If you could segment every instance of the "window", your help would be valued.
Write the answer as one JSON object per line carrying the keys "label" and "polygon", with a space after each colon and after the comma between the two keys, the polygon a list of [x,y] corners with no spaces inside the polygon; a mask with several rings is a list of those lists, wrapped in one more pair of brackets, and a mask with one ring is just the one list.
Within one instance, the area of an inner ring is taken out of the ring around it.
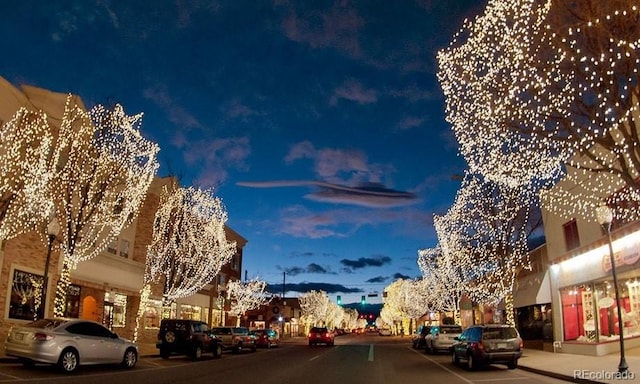
{"label": "window", "polygon": [[237,271],[238,269],[239,271],[239,256],[236,254],[232,256],[231,265],[232,269]]}
{"label": "window", "polygon": [[74,284],[69,284],[68,291],[66,296],[65,309],[65,317],[72,318],[79,318],[79,312],[81,292],[81,287]]}
{"label": "window", "polygon": [[181,314],[181,318],[183,319],[190,320],[196,320],[200,321],[201,319],[201,309],[203,309],[199,306],[195,306],[182,304],[180,307]]}
{"label": "window", "polygon": [[33,320],[35,316],[36,306],[36,295],[40,295],[39,291],[43,280],[43,276],[16,269],[13,272],[10,299],[10,304],[8,317],[12,319],[29,320]]}
{"label": "window", "polygon": [[120,239],[120,256],[126,258],[128,258],[129,252],[129,241],[127,240],[122,239],[121,241]]}
{"label": "window", "polygon": [[129,253],[129,241],[124,239],[116,238],[111,241],[107,247],[107,252],[110,254],[120,256],[128,259]]}
{"label": "window", "polygon": [[113,309],[113,317],[109,320],[112,321],[111,327],[116,328],[125,327],[126,323],[126,318],[127,296],[119,293],[105,292],[105,306],[111,306]]}
{"label": "window", "polygon": [[109,244],[107,248],[107,251],[108,253],[116,255],[117,253],[117,247],[118,239],[116,238],[117,239],[113,239]]}
{"label": "window", "polygon": [[563,225],[563,229],[567,251],[574,249],[580,246],[580,243],[576,219],[574,219],[564,224]]}
{"label": "window", "polygon": [[150,299],[146,307],[144,315],[144,325],[145,329],[158,329],[160,324],[162,309],[162,301],[160,300]]}

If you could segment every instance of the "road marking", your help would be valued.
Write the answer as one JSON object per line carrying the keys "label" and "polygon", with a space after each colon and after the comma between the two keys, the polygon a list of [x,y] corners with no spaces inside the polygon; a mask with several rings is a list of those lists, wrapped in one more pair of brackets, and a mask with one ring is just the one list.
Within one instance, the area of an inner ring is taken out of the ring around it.
{"label": "road marking", "polygon": [[368,360],[369,362],[373,362],[374,360],[374,349],[373,344],[370,344],[369,349]]}
{"label": "road marking", "polygon": [[410,350],[433,363],[443,369],[459,378],[465,382],[471,384],[475,383],[474,382],[469,380],[468,379],[453,371],[445,366],[434,360],[414,349],[409,347],[406,348]]}
{"label": "road marking", "polygon": [[312,361],[320,357],[320,355],[317,355],[315,356],[308,360],[311,361]]}

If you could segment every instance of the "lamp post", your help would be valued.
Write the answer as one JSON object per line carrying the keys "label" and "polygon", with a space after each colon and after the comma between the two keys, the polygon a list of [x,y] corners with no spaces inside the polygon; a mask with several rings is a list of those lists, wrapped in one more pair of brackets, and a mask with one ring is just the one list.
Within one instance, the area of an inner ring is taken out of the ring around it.
{"label": "lamp post", "polygon": [[615,292],[615,296],[617,308],[619,331],[620,361],[619,360],[618,371],[622,373],[628,371],[628,366],[625,358],[624,335],[623,337],[624,322],[622,316],[621,304],[618,285],[618,281],[616,272],[615,259],[612,245],[611,230],[611,226],[613,219],[613,213],[609,207],[604,205],[597,207],[596,214],[598,222],[607,233],[609,252],[610,259]]}
{"label": "lamp post", "polygon": [[40,302],[41,302],[42,317],[44,318],[46,314],[45,312],[46,304],[46,296],[49,266],[53,243],[58,234],[60,230],[60,226],[57,217],[53,216],[47,226],[48,243],[48,247],[44,270],[43,278],[43,282],[41,288],[41,298]]}

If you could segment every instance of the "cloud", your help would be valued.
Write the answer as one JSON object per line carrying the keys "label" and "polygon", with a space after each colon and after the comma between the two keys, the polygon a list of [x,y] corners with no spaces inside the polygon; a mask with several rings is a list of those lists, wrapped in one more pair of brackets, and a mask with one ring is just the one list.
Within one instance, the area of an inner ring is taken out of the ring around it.
{"label": "cloud", "polygon": [[189,166],[193,166],[197,165],[200,172],[196,180],[196,184],[205,187],[218,186],[226,180],[230,168],[242,170],[246,170],[248,166],[247,160],[251,152],[249,144],[249,139],[246,137],[236,137],[234,138],[226,138],[173,141],[182,150],[185,163]]}
{"label": "cloud", "polygon": [[284,268],[279,266],[277,268],[284,271],[287,275],[294,276],[301,274],[329,274],[336,275],[337,273],[331,271],[327,268],[315,263],[310,263],[305,267],[301,267],[297,266]]}
{"label": "cloud", "polygon": [[396,125],[397,129],[402,130],[406,130],[417,127],[421,126],[426,120],[425,118],[421,118],[412,116],[408,116],[399,121]]}
{"label": "cloud", "polygon": [[400,279],[412,279],[411,277],[400,273],[395,273],[393,276],[394,281],[395,280]]}
{"label": "cloud", "polygon": [[306,180],[296,181],[291,181],[242,182],[238,182],[237,185],[246,187],[259,188],[294,187],[299,186],[313,186],[318,187],[317,191],[304,195],[305,199],[321,202],[362,206],[374,208],[383,208],[403,206],[415,204],[419,201],[418,197],[414,194],[410,192],[398,191],[384,187],[381,183],[364,183],[354,186],[348,186],[319,181]]}
{"label": "cloud", "polygon": [[[360,293],[365,291],[359,288],[348,288],[340,284],[322,283],[304,282],[300,283],[285,284],[285,288],[286,292],[298,292],[302,293],[312,291],[310,290],[323,291],[329,294],[334,293]],[[283,284],[267,284],[266,291],[276,294],[281,294],[283,291]]]}
{"label": "cloud", "polygon": [[365,281],[367,283],[384,283],[389,278],[382,276],[378,276],[373,278],[372,278]]}
{"label": "cloud", "polygon": [[361,83],[354,80],[348,80],[339,87],[335,89],[330,101],[330,105],[335,105],[342,99],[355,102],[362,105],[375,103],[377,100],[377,91],[370,89],[365,89]]}
{"label": "cloud", "polygon": [[391,263],[391,258],[387,256],[380,256],[373,258],[368,258],[362,257],[356,260],[342,259],[340,262],[345,266],[352,269],[360,269],[371,266],[375,267],[379,267]]}
{"label": "cloud", "polygon": [[163,85],[156,85],[158,86],[148,88],[143,91],[143,96],[157,105],[161,110],[165,111],[169,120],[179,128],[187,130],[194,128],[202,128],[201,124],[194,115],[189,112],[188,110],[174,102],[165,86]]}

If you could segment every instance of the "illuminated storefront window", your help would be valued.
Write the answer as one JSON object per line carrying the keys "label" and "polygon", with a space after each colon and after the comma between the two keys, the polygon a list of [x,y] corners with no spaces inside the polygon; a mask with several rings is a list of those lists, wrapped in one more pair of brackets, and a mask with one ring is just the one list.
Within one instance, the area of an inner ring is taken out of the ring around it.
{"label": "illuminated storefront window", "polygon": [[126,318],[127,296],[122,294],[110,292],[105,292],[105,301],[104,308],[105,315],[102,323],[108,324],[112,328],[121,328],[126,326]]}
{"label": "illuminated storefront window", "polygon": [[161,319],[162,309],[162,301],[158,300],[150,299],[146,307],[144,315],[144,325],[145,329],[155,329],[159,328],[160,323]]}
{"label": "illuminated storefront window", "polygon": [[202,311],[202,307],[198,306],[195,306],[183,304],[180,307],[181,314],[181,318],[183,319],[196,320],[200,321],[201,319]]}

